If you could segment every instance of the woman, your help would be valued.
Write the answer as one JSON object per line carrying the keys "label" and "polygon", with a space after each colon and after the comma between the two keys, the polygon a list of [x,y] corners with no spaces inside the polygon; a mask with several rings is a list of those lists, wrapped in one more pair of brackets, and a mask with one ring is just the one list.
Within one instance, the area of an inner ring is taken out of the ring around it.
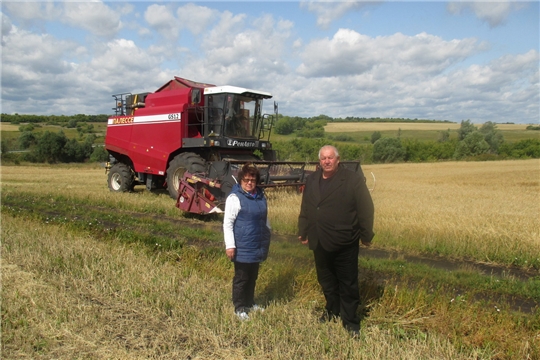
{"label": "woman", "polygon": [[232,291],[232,299],[236,315],[242,320],[249,319],[248,313],[252,310],[264,310],[254,303],[254,292],[259,270],[259,264],[267,258],[270,242],[270,228],[267,217],[267,202],[263,190],[256,186],[260,179],[260,174],[257,168],[252,164],[245,164],[238,174],[239,183],[234,185],[231,192],[226,201],[223,227],[226,252],[227,257],[234,262],[234,273]]}

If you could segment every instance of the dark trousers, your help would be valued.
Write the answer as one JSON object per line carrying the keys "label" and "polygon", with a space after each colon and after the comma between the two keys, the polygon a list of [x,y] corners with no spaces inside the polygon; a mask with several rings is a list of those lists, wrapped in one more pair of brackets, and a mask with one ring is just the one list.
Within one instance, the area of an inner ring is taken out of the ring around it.
{"label": "dark trousers", "polygon": [[254,305],[254,296],[256,281],[258,277],[259,267],[259,263],[246,263],[234,262],[234,267],[235,273],[233,278],[232,291],[232,301],[236,311],[248,311],[248,309]]}
{"label": "dark trousers", "polygon": [[345,247],[335,252],[328,252],[319,244],[314,251],[314,255],[318,281],[322,288],[326,301],[326,310],[329,316],[340,316],[344,327],[348,330],[359,330],[360,326],[357,311],[360,301],[358,275],[358,266],[359,244]]}

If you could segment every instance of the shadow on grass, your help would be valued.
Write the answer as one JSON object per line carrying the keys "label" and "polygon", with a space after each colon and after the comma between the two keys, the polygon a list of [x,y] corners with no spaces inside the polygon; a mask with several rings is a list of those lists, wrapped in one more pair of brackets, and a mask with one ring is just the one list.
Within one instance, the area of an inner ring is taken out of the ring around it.
{"label": "shadow on grass", "polygon": [[260,296],[264,303],[274,302],[278,302],[282,303],[291,301],[294,297],[294,291],[295,279],[298,272],[297,270],[291,267],[288,267],[281,271],[276,275],[278,276],[273,276],[267,286],[261,292]]}
{"label": "shadow on grass", "polygon": [[[293,265],[289,265],[282,268],[270,277],[270,281],[261,291],[259,297],[260,303],[266,305],[271,302],[287,303],[299,295],[295,293],[298,287],[298,276],[305,274],[310,266],[315,266],[307,253],[305,256],[294,258]],[[360,305],[358,309],[358,314],[361,322],[368,316],[373,304],[378,302],[382,297],[384,293],[384,287],[383,283],[379,277],[371,271],[367,272],[363,269],[359,269]],[[314,282],[310,286],[315,286],[322,296],[322,291],[313,273],[313,279],[309,280]],[[274,256],[278,258],[284,257],[276,254]],[[321,312],[325,309],[321,308],[316,310]]]}
{"label": "shadow on grass", "polygon": [[382,297],[384,293],[384,287],[381,283],[381,281],[377,281],[374,276],[374,274],[370,272],[366,273],[361,272],[359,277],[360,299],[360,305],[358,309],[359,317],[361,322],[368,317],[371,309],[370,305],[378,302]]}

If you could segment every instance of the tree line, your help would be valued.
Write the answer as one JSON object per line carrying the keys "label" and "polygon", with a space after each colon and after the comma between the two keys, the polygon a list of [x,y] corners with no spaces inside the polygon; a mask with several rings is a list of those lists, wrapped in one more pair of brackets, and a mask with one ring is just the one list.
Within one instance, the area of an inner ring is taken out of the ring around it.
{"label": "tree line", "polygon": [[[78,123],[85,122],[101,122],[105,123],[110,115],[103,114],[93,115],[78,114],[74,115],[46,115],[10,114],[1,113],[0,122],[8,122],[12,124],[31,123],[43,123],[49,125],[61,125],[70,122],[74,122]],[[308,123],[321,122],[327,123],[330,122],[390,122],[409,123],[413,122],[420,123],[432,122],[439,123],[452,123],[448,120],[438,120],[399,118],[363,117],[355,117],[335,118],[322,114],[314,117],[294,117],[279,115],[279,119],[275,122],[282,124],[280,126],[288,127],[288,121],[295,125],[292,126],[297,128],[299,123],[304,124]]]}
{"label": "tree line", "polygon": [[34,133],[30,131],[25,131],[19,136],[18,141],[20,150],[15,153],[11,152],[7,149],[5,140],[1,142],[1,148],[2,160],[10,160],[16,163],[23,161],[38,163],[56,163],[93,162],[101,162],[108,161],[108,154],[102,145],[95,145],[96,135],[88,134],[81,142],[74,138],[68,139],[63,131],[56,132],[46,131],[39,133]]}
{"label": "tree line", "polygon": [[[395,137],[383,137],[380,131],[373,132],[371,136],[370,145],[362,145],[351,143],[355,140],[347,135],[328,135],[324,133],[325,122],[319,119],[304,123],[302,118],[279,119],[277,123],[287,123],[287,130],[296,133],[296,138],[287,142],[278,142],[273,144],[274,149],[278,150],[278,159],[284,161],[317,161],[317,151],[323,144],[330,144],[336,146],[340,151],[342,160],[360,160],[364,163],[423,162],[447,160],[483,160],[540,158],[540,139],[534,138],[521,140],[513,143],[506,142],[496,123],[492,122],[486,122],[479,128],[467,120],[463,120],[457,132],[457,138],[451,139],[449,130],[440,131],[437,141],[421,141],[417,139],[402,139],[400,130]],[[275,132],[282,133],[283,128],[277,127]]]}
{"label": "tree line", "polygon": [[[365,163],[420,162],[447,160],[484,160],[540,158],[540,140],[533,138],[511,143],[505,141],[495,122],[488,122],[478,128],[468,120],[463,120],[457,132],[457,138],[450,138],[450,130],[440,131],[437,141],[422,141],[415,139],[402,139],[400,130],[395,137],[385,137],[378,131],[372,132],[370,144],[356,144],[351,136],[345,134],[331,135],[325,133],[324,128],[328,123],[336,120],[324,115],[310,118],[281,116],[275,122],[274,131],[285,136],[293,133],[297,136],[290,141],[273,141],[273,148],[278,151],[278,159],[284,161],[317,161],[317,152],[322,145],[331,144],[339,148],[342,160],[359,160]],[[15,119],[12,124],[24,124],[19,127],[20,134],[16,142],[16,149],[23,153],[12,153],[14,145],[2,139],[1,148],[2,160],[57,163],[64,162],[107,161],[109,156],[103,146],[95,145],[96,139],[91,122],[107,121],[107,115],[84,115],[80,114],[71,116],[7,115],[2,114],[2,122]],[[36,128],[41,127],[40,123],[59,124],[67,128],[77,128],[79,139],[68,139],[62,130],[57,133],[46,131],[42,133],[34,132]],[[530,125],[527,129],[540,131],[540,127]]]}
{"label": "tree line", "polygon": [[69,115],[29,115],[14,113],[16,114],[6,114],[2,113],[0,120],[2,122],[8,122],[15,125],[26,123],[42,123],[48,125],[59,125],[61,126],[70,122],[73,123],[82,123],[101,122],[106,123],[110,115],[101,114],[97,115],[87,115],[83,114]]}

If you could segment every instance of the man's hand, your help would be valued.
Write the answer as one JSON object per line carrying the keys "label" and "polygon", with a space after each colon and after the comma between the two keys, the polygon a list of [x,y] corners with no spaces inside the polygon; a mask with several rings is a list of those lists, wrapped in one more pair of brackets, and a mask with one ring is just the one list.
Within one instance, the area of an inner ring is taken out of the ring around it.
{"label": "man's hand", "polygon": [[307,245],[308,244],[308,240],[307,238],[305,239],[302,238],[302,236],[299,236],[298,238],[300,242],[304,245]]}
{"label": "man's hand", "polygon": [[361,241],[361,242],[364,246],[369,247],[371,246],[371,242],[367,242]]}
{"label": "man's hand", "polygon": [[226,249],[226,254],[229,259],[229,260],[233,260],[233,259],[235,255],[236,249],[234,248],[229,248],[231,249]]}

